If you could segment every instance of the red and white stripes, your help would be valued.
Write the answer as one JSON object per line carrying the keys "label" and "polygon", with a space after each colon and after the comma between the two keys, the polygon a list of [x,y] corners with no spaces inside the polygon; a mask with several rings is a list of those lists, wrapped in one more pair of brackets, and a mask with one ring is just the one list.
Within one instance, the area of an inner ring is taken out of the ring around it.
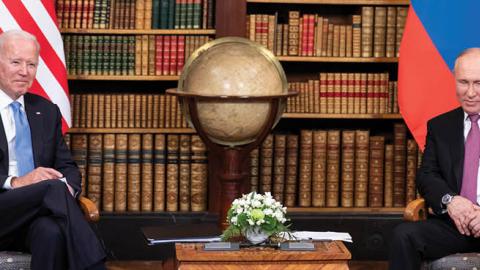
{"label": "red and white stripes", "polygon": [[54,103],[58,105],[63,117],[63,131],[65,132],[71,125],[71,116],[70,103],[68,95],[67,73],[66,70],[63,43],[56,21],[55,6],[53,0],[24,0],[20,1],[16,0],[4,0],[0,2],[0,32],[15,29],[22,29],[36,36],[41,47],[39,64],[36,79],[30,91],[51,100]]}

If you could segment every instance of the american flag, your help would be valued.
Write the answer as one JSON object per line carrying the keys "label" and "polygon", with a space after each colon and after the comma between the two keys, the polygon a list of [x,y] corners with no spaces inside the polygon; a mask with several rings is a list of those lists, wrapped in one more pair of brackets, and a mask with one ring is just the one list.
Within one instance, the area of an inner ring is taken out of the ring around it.
{"label": "american flag", "polygon": [[71,114],[66,71],[63,43],[56,21],[55,4],[55,0],[0,0],[0,32],[7,31],[13,29],[21,29],[35,35],[41,47],[38,68],[36,78],[30,90],[30,92],[40,95],[50,100],[59,107],[63,117],[63,133],[71,126]]}

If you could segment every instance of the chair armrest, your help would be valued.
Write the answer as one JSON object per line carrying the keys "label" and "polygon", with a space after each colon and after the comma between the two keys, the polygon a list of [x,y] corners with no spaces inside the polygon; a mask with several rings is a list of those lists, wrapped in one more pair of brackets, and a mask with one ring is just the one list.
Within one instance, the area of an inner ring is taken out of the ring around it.
{"label": "chair armrest", "polygon": [[97,207],[94,202],[87,198],[82,196],[78,200],[83,213],[87,221],[91,223],[92,222],[97,222],[99,219],[99,212]]}
{"label": "chair armrest", "polygon": [[404,220],[409,221],[416,221],[425,220],[427,211],[426,209],[425,200],[422,198],[420,198],[409,202],[404,211]]}

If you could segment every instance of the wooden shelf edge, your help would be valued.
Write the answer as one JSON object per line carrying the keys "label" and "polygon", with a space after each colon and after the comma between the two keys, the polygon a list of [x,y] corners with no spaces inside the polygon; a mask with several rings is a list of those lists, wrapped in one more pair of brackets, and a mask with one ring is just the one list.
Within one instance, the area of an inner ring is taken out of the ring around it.
{"label": "wooden shelf edge", "polygon": [[403,119],[401,114],[329,114],[309,113],[284,113],[282,116],[283,119]]}
{"label": "wooden shelf edge", "polygon": [[318,4],[341,5],[409,5],[411,0],[247,0],[248,3],[268,3],[273,4],[271,3],[286,4]]}
{"label": "wooden shelf edge", "polygon": [[395,57],[325,57],[303,56],[277,56],[277,60],[285,62],[333,62],[356,63],[397,63],[399,58]]}
{"label": "wooden shelf edge", "polygon": [[287,213],[349,213],[356,214],[360,213],[367,214],[380,213],[403,214],[404,210],[404,207],[289,207],[287,209]]}
{"label": "wooden shelf edge", "polygon": [[67,132],[71,134],[86,133],[106,133],[123,134],[128,133],[126,134],[139,133],[163,133],[167,134],[171,133],[194,134],[197,132],[193,129],[189,128],[70,128]]}
{"label": "wooden shelf edge", "polygon": [[169,76],[158,76],[126,75],[125,76],[119,75],[68,75],[68,79],[71,80],[108,80],[131,81],[176,81],[181,77],[177,75]]}
{"label": "wooden shelf edge", "polygon": [[215,29],[137,29],[77,29],[62,29],[59,31],[63,34],[103,34],[116,35],[114,34],[123,35],[128,34],[137,35],[141,34],[162,35],[215,35],[216,31]]}

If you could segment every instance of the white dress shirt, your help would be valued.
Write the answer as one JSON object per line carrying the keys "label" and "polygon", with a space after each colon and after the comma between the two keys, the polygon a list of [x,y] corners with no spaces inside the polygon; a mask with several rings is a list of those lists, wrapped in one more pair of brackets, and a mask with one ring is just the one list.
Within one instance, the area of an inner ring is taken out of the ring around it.
{"label": "white dress shirt", "polygon": [[[466,141],[467,136],[471,128],[471,122],[469,118],[467,113],[464,112],[464,141]],[[480,166],[479,166],[477,178],[477,204],[480,204]]]}

